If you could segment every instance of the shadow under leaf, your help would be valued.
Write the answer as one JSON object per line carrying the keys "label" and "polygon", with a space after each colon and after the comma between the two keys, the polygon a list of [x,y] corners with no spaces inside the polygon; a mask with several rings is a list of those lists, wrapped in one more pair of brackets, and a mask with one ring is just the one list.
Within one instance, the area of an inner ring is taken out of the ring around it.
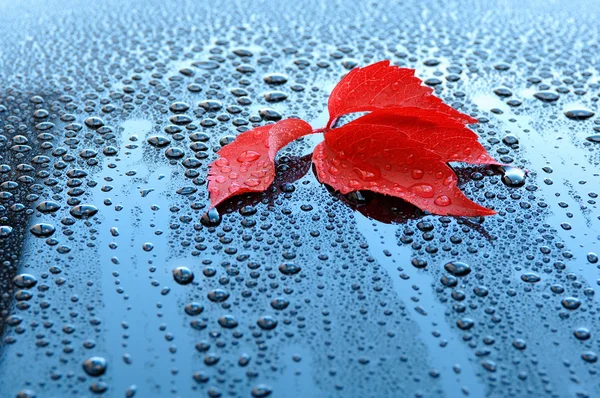
{"label": "shadow under leaf", "polygon": [[[243,214],[247,209],[255,206],[260,203],[274,205],[276,200],[282,194],[294,192],[293,183],[307,174],[312,165],[312,158],[310,154],[301,157],[285,156],[276,161],[276,175],[272,184],[266,191],[257,193],[248,193],[230,198],[218,205],[217,210],[221,214],[239,211]],[[335,191],[331,187],[326,186],[330,193],[344,204],[365,216],[376,221],[387,224],[402,224],[408,221],[421,218],[430,214],[407,202],[400,198],[368,191],[357,191],[345,195]],[[498,168],[493,166],[472,166],[464,168],[454,168],[459,180],[459,187],[472,180],[474,175],[479,179],[479,177],[501,174]],[[465,217],[455,217],[460,223],[479,233],[487,239],[493,239],[481,224],[482,218],[473,219]]]}

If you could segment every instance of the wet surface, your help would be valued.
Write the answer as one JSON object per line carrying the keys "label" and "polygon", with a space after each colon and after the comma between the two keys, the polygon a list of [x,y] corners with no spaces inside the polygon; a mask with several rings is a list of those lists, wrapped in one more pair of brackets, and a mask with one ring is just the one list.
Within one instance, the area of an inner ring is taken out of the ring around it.
{"label": "wet surface", "polygon": [[[600,338],[598,243],[600,227],[597,199],[599,191],[599,25],[594,1],[551,2],[425,1],[410,6],[391,2],[162,2],[29,1],[0,3],[0,156],[0,292],[0,397],[410,397],[600,397],[598,358]],[[342,196],[317,183],[309,154],[321,138],[313,134],[291,144],[278,156],[276,181],[267,192],[230,199],[209,213],[206,174],[215,152],[241,132],[282,118],[299,117],[315,126],[325,125],[327,93],[347,70],[383,59],[411,68],[448,103],[481,121],[473,127],[490,153],[507,167],[454,166],[463,190],[473,200],[499,213],[486,219],[431,216],[400,200],[365,192]]]}

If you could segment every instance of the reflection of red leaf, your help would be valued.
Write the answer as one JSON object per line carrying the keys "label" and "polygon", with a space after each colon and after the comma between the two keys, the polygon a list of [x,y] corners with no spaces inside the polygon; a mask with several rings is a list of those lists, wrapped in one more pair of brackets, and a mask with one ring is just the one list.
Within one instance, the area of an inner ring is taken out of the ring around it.
{"label": "reflection of red leaf", "polygon": [[380,109],[414,107],[438,111],[448,117],[464,123],[477,123],[477,120],[447,105],[440,99],[434,96],[431,88],[422,85],[422,81],[414,75],[414,70],[390,65],[390,61],[385,60],[362,68],[356,68],[349,72],[335,87],[329,97],[328,107],[330,119],[327,126],[331,127],[337,119],[345,114],[374,111]]}
{"label": "reflection of red leaf", "polygon": [[401,198],[424,210],[440,215],[477,216],[491,215],[496,213],[471,201],[456,186],[457,178],[453,171],[439,154],[424,148],[421,144],[410,139],[405,139],[394,132],[394,127],[383,128],[379,126],[356,124],[349,124],[332,130],[325,135],[325,141],[316,146],[313,157],[319,180],[344,194],[359,190],[368,190]]}
{"label": "reflection of red leaf", "polygon": [[210,165],[208,189],[210,194],[211,206],[213,207],[232,196],[247,192],[260,192],[266,189],[273,181],[275,175],[274,160],[278,151],[294,140],[308,134],[312,134],[312,127],[307,123],[298,119],[287,119],[271,125],[262,126],[243,133],[236,137],[235,141],[225,146],[218,152],[219,158]]}
{"label": "reflection of red leaf", "polygon": [[[308,124],[300,120],[290,119],[242,133],[231,143],[220,150],[218,159],[210,165],[208,188],[212,207],[235,195],[246,192],[259,192],[268,188],[275,176],[274,160],[277,152],[291,141],[313,132],[324,132],[325,140],[314,149],[313,160],[319,180],[343,194],[361,190],[367,190],[404,199],[423,210],[442,215],[481,216],[496,213],[471,201],[457,187],[457,178],[447,162],[463,162],[477,164],[498,164],[478,141],[477,135],[465,127],[465,123],[476,123],[477,120],[445,104],[432,94],[431,88],[423,86],[412,70],[391,66],[388,60],[365,67],[354,69],[334,88],[328,103],[330,119],[325,129],[312,130]],[[358,112],[371,112],[339,128],[331,128],[342,115]]]}

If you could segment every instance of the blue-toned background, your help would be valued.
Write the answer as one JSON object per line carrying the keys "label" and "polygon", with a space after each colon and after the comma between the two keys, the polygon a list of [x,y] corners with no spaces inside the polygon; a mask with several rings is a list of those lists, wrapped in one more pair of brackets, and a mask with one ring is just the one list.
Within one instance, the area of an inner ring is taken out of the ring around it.
{"label": "blue-toned background", "polygon": [[[0,397],[343,397],[600,397],[598,355],[600,339],[598,244],[600,225],[598,217],[600,121],[597,117],[600,72],[598,2],[590,1],[121,1],[26,1],[0,3],[0,333]],[[475,201],[498,211],[498,216],[470,219],[426,215],[399,200],[378,196],[334,195],[316,180],[307,157],[320,137],[308,137],[287,147],[279,157],[277,182],[269,192],[242,198],[221,209],[221,220],[200,219],[209,208],[205,177],[217,150],[242,131],[282,117],[298,116],[318,128],[327,120],[326,103],[331,88],[350,69],[383,59],[411,68],[446,102],[481,120],[474,129],[493,157],[529,172],[457,165],[463,191]],[[443,265],[454,261],[469,267],[461,274]],[[193,283],[181,284],[186,269],[194,273]]]}

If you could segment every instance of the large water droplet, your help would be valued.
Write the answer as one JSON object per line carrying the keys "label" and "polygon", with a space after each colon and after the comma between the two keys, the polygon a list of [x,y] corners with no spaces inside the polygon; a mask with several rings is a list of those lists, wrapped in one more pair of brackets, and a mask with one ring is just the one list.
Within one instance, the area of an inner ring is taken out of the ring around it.
{"label": "large water droplet", "polygon": [[429,185],[431,184],[425,184],[424,183],[420,184],[412,185],[409,189],[410,191],[420,197],[425,198],[432,198],[434,195],[434,191],[433,186]]}
{"label": "large water droplet", "polygon": [[213,208],[214,209],[211,209],[207,212],[203,214],[200,220],[202,225],[209,226],[217,226],[219,225],[221,221],[221,217],[217,209]]}
{"label": "large water droplet", "polygon": [[30,231],[34,236],[39,237],[48,237],[54,234],[55,230],[55,228],[53,225],[45,223],[38,223],[40,224],[36,224],[32,227],[31,227]]}
{"label": "large water droplet", "polygon": [[13,280],[13,284],[17,287],[23,289],[29,289],[33,287],[37,284],[37,280],[33,275],[27,274],[23,273],[25,274],[20,274],[14,277]]}
{"label": "large water droplet", "polygon": [[82,205],[78,205],[74,207],[70,210],[70,214],[74,217],[80,219],[86,219],[91,217],[95,215],[98,211],[98,210],[95,206],[88,204],[84,204]]}
{"label": "large water droplet", "polygon": [[265,75],[263,78],[264,82],[271,85],[280,85],[284,84],[288,81],[288,77],[286,75],[279,73],[272,73]]}
{"label": "large water droplet", "polygon": [[513,187],[519,187],[525,185],[525,172],[519,168],[507,166],[503,167],[504,173],[502,177],[502,181],[506,186]]}
{"label": "large water droplet", "polygon": [[190,269],[186,267],[180,266],[181,267],[177,267],[172,270],[173,277],[176,282],[182,285],[185,285],[191,283],[194,279],[194,274]]}
{"label": "large water droplet", "polygon": [[446,263],[444,266],[445,270],[449,272],[451,274],[455,276],[464,276],[468,275],[471,271],[471,269],[469,265],[465,263],[456,261],[451,261],[453,262]]}
{"label": "large water droplet", "polygon": [[570,119],[575,120],[585,120],[590,118],[594,116],[596,114],[592,111],[584,108],[579,108],[581,109],[572,109],[565,112],[565,116]]}
{"label": "large water droplet", "polygon": [[207,296],[210,301],[217,302],[221,302],[225,301],[229,297],[229,293],[226,291],[222,289],[214,289],[207,294]]}
{"label": "large water droplet", "polygon": [[269,316],[264,316],[260,318],[259,318],[257,322],[257,324],[261,329],[266,330],[270,330],[274,329],[277,325],[277,322],[273,317]]}
{"label": "large water droplet", "polygon": [[539,92],[535,92],[534,97],[544,102],[552,102],[556,101],[560,98],[558,94],[553,92],[547,91],[543,91]]}
{"label": "large water droplet", "polygon": [[381,173],[380,169],[376,166],[372,165],[362,164],[364,165],[352,167],[354,172],[361,180],[366,181],[375,181],[381,179]]}
{"label": "large water droplet", "polygon": [[434,204],[444,207],[451,205],[451,200],[448,196],[444,195],[440,195],[442,196],[438,196],[434,201]]}
{"label": "large water droplet", "polygon": [[236,160],[241,163],[247,162],[251,162],[255,161],[261,157],[260,153],[250,150],[248,150],[243,152],[238,156]]}
{"label": "large water droplet", "polygon": [[577,339],[582,340],[586,340],[590,338],[591,336],[589,329],[582,327],[580,328],[579,328],[574,331],[574,335]]}
{"label": "large water droplet", "polygon": [[279,267],[280,272],[285,275],[293,275],[299,273],[301,269],[302,268],[294,263],[282,263]]}
{"label": "large water droplet", "polygon": [[224,315],[218,319],[218,322],[223,328],[230,329],[234,328],[238,326],[238,322],[237,321],[233,316],[229,315]]}
{"label": "large water droplet", "polygon": [[107,366],[107,361],[102,357],[91,357],[86,359],[83,363],[83,368],[86,373],[91,376],[96,377],[103,375],[105,373]]}
{"label": "large water droplet", "polygon": [[565,297],[561,302],[562,306],[567,309],[571,310],[575,310],[579,308],[581,306],[581,302],[578,298],[572,297]]}
{"label": "large water droplet", "polygon": [[43,213],[51,213],[56,211],[60,209],[61,207],[58,203],[51,201],[44,201],[40,203],[36,206],[37,210]]}
{"label": "large water droplet", "polygon": [[8,237],[12,234],[13,228],[9,226],[0,226],[0,239],[3,239]]}

